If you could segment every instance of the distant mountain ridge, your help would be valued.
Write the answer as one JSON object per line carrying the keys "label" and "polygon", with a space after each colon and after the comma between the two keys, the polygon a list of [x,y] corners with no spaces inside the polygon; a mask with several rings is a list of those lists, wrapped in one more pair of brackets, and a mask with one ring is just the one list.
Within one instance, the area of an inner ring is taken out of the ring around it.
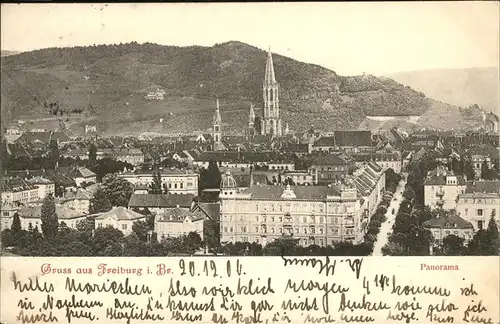
{"label": "distant mountain ridge", "polygon": [[454,105],[465,107],[475,104],[486,110],[498,114],[499,110],[499,70],[495,67],[481,67],[477,68],[457,69],[439,69],[404,72],[386,75],[391,78],[402,84],[407,85],[417,90],[425,93],[428,97]]}
{"label": "distant mountain ridge", "polygon": [[[61,123],[48,112],[53,104],[66,111],[83,111],[63,118],[65,126],[80,133],[85,123],[95,122],[101,131],[108,133],[135,133],[139,132],[168,133],[202,131],[210,131],[216,96],[220,98],[223,128],[231,132],[243,132],[247,126],[250,103],[254,103],[258,116],[262,105],[262,83],[264,76],[266,52],[245,43],[233,41],[209,47],[196,46],[182,47],[131,43],[127,44],[66,48],[49,48],[2,58],[1,96],[2,123],[18,119],[37,119],[37,124],[59,127]],[[387,78],[379,78],[369,75],[344,77],[320,66],[301,62],[273,53],[276,78],[280,85],[280,103],[283,122],[288,122],[291,130],[304,130],[313,125],[319,130],[356,129],[369,116],[392,115],[399,116],[420,115],[434,111],[435,102],[421,93]],[[144,94],[157,88],[165,89],[165,100],[159,101],[144,100]]]}
{"label": "distant mountain ridge", "polygon": [[16,51],[5,50],[1,50],[0,53],[1,53],[1,57],[9,56],[12,55],[16,55],[20,53]]}

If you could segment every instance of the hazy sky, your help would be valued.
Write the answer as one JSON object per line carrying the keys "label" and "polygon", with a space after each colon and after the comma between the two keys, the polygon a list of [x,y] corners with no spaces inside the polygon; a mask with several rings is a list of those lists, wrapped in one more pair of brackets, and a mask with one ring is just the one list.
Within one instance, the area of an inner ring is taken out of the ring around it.
{"label": "hazy sky", "polygon": [[1,49],[23,51],[41,48],[127,42],[151,42],[166,45],[200,45],[209,46],[231,40],[239,40],[266,50],[269,44],[274,52],[305,62],[315,63],[332,69],[342,75],[360,74],[364,72],[378,75],[392,72],[439,68],[455,68],[499,65],[499,2],[417,2],[409,3],[397,2],[363,3],[265,3],[247,4],[243,3],[181,4],[10,4],[1,6]]}

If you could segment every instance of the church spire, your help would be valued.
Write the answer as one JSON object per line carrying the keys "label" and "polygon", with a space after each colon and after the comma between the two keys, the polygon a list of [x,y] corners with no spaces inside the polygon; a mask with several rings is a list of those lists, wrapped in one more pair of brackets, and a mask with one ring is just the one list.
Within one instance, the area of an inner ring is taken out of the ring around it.
{"label": "church spire", "polygon": [[249,125],[252,125],[253,127],[255,120],[255,114],[253,104],[250,105],[249,118]]}
{"label": "church spire", "polygon": [[272,55],[270,47],[269,47],[266,64],[265,76],[264,83],[268,85],[272,85],[276,83],[273,61]]}
{"label": "church spire", "polygon": [[216,151],[221,150],[222,144],[221,142],[222,140],[221,117],[218,98],[217,97],[216,104],[216,108],[213,120],[213,126],[214,146],[214,151]]}
{"label": "church spire", "polygon": [[216,100],[216,108],[214,116],[214,123],[219,123],[219,124],[221,123],[221,119],[219,103],[218,97]]}

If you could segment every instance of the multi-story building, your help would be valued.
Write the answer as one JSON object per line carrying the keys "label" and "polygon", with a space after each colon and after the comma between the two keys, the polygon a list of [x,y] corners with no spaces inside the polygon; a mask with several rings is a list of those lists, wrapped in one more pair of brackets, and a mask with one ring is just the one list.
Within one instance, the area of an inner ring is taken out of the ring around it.
{"label": "multi-story building", "polygon": [[192,232],[198,233],[203,240],[203,223],[206,216],[199,210],[190,211],[177,207],[155,217],[154,229],[157,234],[158,239],[170,237],[177,237],[187,235]]}
{"label": "multi-story building", "polygon": [[125,162],[130,164],[136,166],[142,165],[144,163],[145,155],[144,154],[140,149],[136,148],[133,148],[129,149],[117,149],[116,152],[116,160],[119,161]]}
{"label": "multi-story building", "polygon": [[[369,219],[366,202],[373,191],[383,191],[383,183],[385,179],[382,172],[376,173],[370,170],[374,176],[364,174],[358,179],[350,177],[344,181],[324,186],[291,186],[255,185],[241,191],[237,189],[237,183],[229,172],[224,175],[221,184],[221,242],[256,242],[264,245],[284,236],[291,237],[298,239],[300,244],[305,246],[315,244],[322,246],[330,245],[342,241],[358,242],[362,237],[364,225]],[[382,194],[378,192],[373,196],[382,199]],[[371,179],[360,179],[368,177]]]}
{"label": "multi-story building", "polygon": [[340,154],[320,154],[314,158],[309,169],[313,175],[313,182],[316,184],[327,184],[337,180],[345,178],[348,174],[350,169],[354,167],[354,163],[348,160]]}
{"label": "multi-story building", "polygon": [[369,162],[374,162],[385,170],[391,168],[397,173],[401,173],[402,163],[401,152],[397,151],[376,151],[378,152],[373,152],[357,153],[352,155],[356,162],[355,163],[358,167],[362,166]]}
{"label": "multi-story building", "polygon": [[[160,169],[162,185],[167,189],[169,193],[176,194],[191,194],[196,195],[198,192],[198,182],[199,174],[195,173],[191,171],[175,169]],[[118,174],[118,177],[125,179],[135,185],[139,184],[150,185],[153,181],[153,174],[156,172],[152,170],[147,170],[137,169],[137,170],[122,172]]]}
{"label": "multi-story building", "polygon": [[464,239],[464,243],[468,243],[473,237],[474,231],[473,225],[471,223],[457,215],[453,212],[448,212],[450,213],[443,217],[437,217],[430,220],[424,222],[423,226],[431,231],[435,241],[434,244],[437,245],[442,244],[444,238],[450,235],[454,235]]}
{"label": "multi-story building", "polygon": [[107,212],[98,215],[95,219],[95,228],[112,227],[122,231],[126,235],[133,233],[132,227],[134,222],[144,220],[145,216],[141,214],[128,209],[124,207],[118,206],[120,207],[115,207],[111,210]]}
{"label": "multi-story building", "polygon": [[457,208],[456,209],[458,214],[473,225],[475,230],[486,229],[492,215],[494,216],[498,226],[500,227],[500,181],[474,181],[467,184],[466,191],[458,196]]}
{"label": "multi-story building", "polygon": [[179,208],[187,210],[190,210],[193,204],[193,200],[195,196],[192,194],[170,194],[172,193],[164,194],[139,194],[133,193],[129,201],[128,207],[135,210],[142,211],[146,209],[153,213],[163,213],[175,208]]}
{"label": "multi-story building", "polygon": [[1,184],[1,197],[2,203],[10,203],[17,202],[22,204],[26,204],[40,200],[39,193],[39,188],[36,186],[20,178],[12,178],[10,179],[2,179]]}
{"label": "multi-story building", "polygon": [[311,171],[304,170],[302,171],[286,171],[281,174],[283,180],[290,178],[293,182],[294,184],[299,185],[313,185],[313,175]]}
{"label": "multi-story building", "polygon": [[[41,226],[41,213],[42,205],[36,205],[22,208],[19,212],[21,224],[22,229],[29,230],[33,228],[37,227],[40,232],[42,231]],[[59,224],[64,223],[70,228],[76,229],[78,222],[86,220],[86,215],[77,210],[68,207],[60,204],[56,204],[56,213],[58,217]]]}
{"label": "multi-story building", "polygon": [[44,178],[40,176],[37,176],[26,181],[33,185],[37,187],[39,191],[38,195],[40,200],[42,200],[46,197],[49,196],[54,196],[55,194],[55,186],[54,182],[48,179]]}
{"label": "multi-story building", "polygon": [[431,208],[443,207],[443,209],[450,210],[456,208],[457,199],[460,194],[465,193],[466,183],[463,177],[458,175],[454,175],[453,172],[448,170],[442,166],[440,166],[429,173],[424,183],[424,203]]}

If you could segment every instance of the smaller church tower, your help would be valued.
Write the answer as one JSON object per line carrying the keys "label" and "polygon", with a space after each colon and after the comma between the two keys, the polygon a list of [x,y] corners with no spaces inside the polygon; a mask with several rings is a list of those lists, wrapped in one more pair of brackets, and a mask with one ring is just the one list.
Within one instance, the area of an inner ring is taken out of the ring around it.
{"label": "smaller church tower", "polygon": [[216,104],[216,108],[213,120],[213,138],[214,146],[213,151],[218,151],[222,149],[222,139],[221,120],[221,116],[220,112],[219,101],[217,97]]}
{"label": "smaller church tower", "polygon": [[255,121],[255,114],[253,104],[251,104],[250,107],[249,115],[248,128],[246,133],[247,137],[247,140],[249,140],[253,138],[255,134],[255,127],[254,129]]}

